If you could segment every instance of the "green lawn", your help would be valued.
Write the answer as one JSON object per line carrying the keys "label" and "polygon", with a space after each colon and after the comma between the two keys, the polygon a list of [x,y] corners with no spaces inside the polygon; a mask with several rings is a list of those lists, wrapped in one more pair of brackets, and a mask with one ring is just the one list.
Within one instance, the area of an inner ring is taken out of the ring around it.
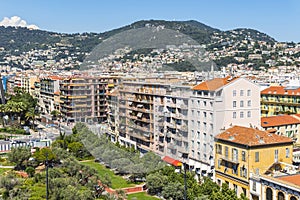
{"label": "green lawn", "polygon": [[134,184],[130,183],[129,183],[124,179],[120,176],[115,175],[110,169],[108,169],[104,166],[96,162],[92,161],[90,161],[84,162],[86,161],[80,163],[91,167],[92,168],[96,169],[98,171],[98,175],[99,175],[101,179],[102,176],[103,178],[105,174],[107,174],[111,177],[112,187],[114,189],[116,189],[130,187],[134,186]]}
{"label": "green lawn", "polygon": [[4,168],[0,168],[0,174],[2,174],[7,171],[12,170],[10,169]]}
{"label": "green lawn", "polygon": [[141,192],[139,193],[131,194],[127,195],[127,199],[130,200],[158,200],[158,198],[151,196],[150,196],[145,192]]}

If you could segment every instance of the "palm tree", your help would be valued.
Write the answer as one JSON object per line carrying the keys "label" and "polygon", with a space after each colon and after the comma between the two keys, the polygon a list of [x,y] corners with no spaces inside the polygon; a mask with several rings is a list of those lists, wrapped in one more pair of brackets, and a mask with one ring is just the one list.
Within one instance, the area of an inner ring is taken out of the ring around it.
{"label": "palm tree", "polygon": [[34,108],[30,108],[25,114],[25,117],[26,121],[30,122],[28,121],[32,120],[32,127],[30,128],[34,129],[35,125],[35,117],[40,115],[39,114],[39,113],[36,112]]}
{"label": "palm tree", "polygon": [[0,111],[1,115],[0,116],[1,116],[1,120],[3,127],[5,127],[5,123],[4,118],[6,110],[5,105],[6,104],[0,104]]}

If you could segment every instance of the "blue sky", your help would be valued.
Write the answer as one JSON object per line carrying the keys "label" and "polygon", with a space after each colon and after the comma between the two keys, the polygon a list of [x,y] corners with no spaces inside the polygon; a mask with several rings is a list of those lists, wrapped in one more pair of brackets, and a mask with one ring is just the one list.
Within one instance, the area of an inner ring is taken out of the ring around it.
{"label": "blue sky", "polygon": [[58,32],[66,32],[70,33],[79,32],[102,32],[123,26],[139,20],[148,19],[177,20],[188,20],[192,19],[222,30],[228,30],[236,28],[253,28],[268,34],[279,41],[291,41],[300,42],[300,1],[296,0],[250,0],[246,1],[242,0],[181,0],[153,0],[149,1],[141,0],[0,0],[0,21],[5,17],[19,16],[29,24],[35,24],[43,30],[48,30]]}

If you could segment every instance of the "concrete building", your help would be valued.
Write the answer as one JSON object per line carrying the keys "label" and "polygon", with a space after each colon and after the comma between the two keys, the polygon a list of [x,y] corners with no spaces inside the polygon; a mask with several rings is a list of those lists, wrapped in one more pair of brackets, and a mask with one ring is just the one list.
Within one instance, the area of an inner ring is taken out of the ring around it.
{"label": "concrete building", "polygon": [[259,86],[244,78],[237,78],[228,77],[224,78],[217,78],[203,82],[192,88],[193,92],[189,100],[189,151],[189,165],[201,174],[212,173],[214,166],[214,137],[222,131],[228,128],[232,125],[237,125],[249,127],[260,127],[260,97]]}
{"label": "concrete building", "polygon": [[268,88],[267,88],[262,91],[261,92],[261,107],[262,115],[263,117],[284,114],[300,114],[300,87],[290,86],[292,87],[276,86],[272,86]]}
{"label": "concrete building", "polygon": [[262,117],[261,120],[261,127],[265,130],[269,132],[288,137],[292,139],[295,143],[296,146],[299,146],[300,140],[300,114],[295,114],[297,115],[283,115],[266,117]]}
{"label": "concrete building", "polygon": [[60,82],[62,79],[62,77],[58,76],[48,76],[40,78],[40,84],[39,82],[40,90],[40,94],[38,104],[40,111],[42,114],[43,115],[50,115],[51,111],[53,111],[55,108],[54,97],[54,93],[58,91],[59,91],[60,87],[59,86]]}
{"label": "concrete building", "polygon": [[59,85],[60,91],[60,111],[62,115],[63,120],[67,122],[78,122],[97,123],[101,123],[107,121],[107,106],[106,101],[107,77],[93,76],[74,76],[65,78],[61,81]]}

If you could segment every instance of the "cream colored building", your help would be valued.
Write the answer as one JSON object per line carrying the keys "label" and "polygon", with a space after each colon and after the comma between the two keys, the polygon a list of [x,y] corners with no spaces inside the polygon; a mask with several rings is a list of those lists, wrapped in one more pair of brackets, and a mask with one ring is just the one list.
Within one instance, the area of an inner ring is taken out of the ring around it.
{"label": "cream colored building", "polygon": [[193,88],[193,93],[189,101],[189,138],[190,154],[189,165],[197,171],[203,174],[212,172],[214,164],[214,136],[233,125],[238,125],[248,127],[260,127],[260,95],[259,86],[244,78],[237,78],[228,77],[224,78],[217,78],[203,82]]}

